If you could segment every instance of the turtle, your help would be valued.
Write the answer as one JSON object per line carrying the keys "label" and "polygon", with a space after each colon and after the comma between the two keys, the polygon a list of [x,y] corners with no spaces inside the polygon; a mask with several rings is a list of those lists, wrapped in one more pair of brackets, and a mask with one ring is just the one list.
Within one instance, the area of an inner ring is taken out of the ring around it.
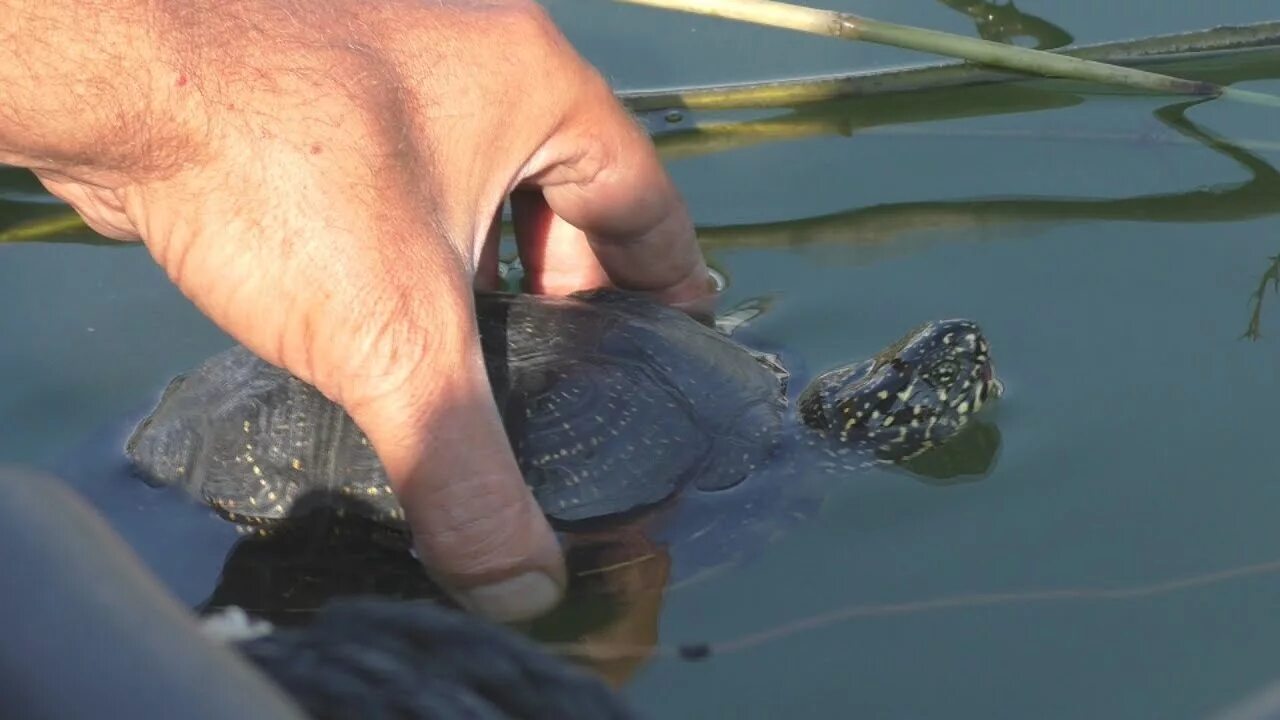
{"label": "turtle", "polygon": [[[820,373],[797,394],[790,391],[790,374],[777,355],[740,344],[732,333],[741,318],[711,326],[639,293],[601,288],[560,297],[478,290],[474,296],[478,327],[491,387],[522,474],[546,515],[560,527],[643,511],[690,488],[706,494],[753,486],[767,489],[785,469],[813,466],[846,468],[907,460],[953,437],[977,411],[1003,392],[994,374],[989,344],[976,323],[961,319],[925,322],[871,358]],[[140,423],[125,444],[129,461],[149,484],[182,486],[227,518],[243,524],[270,524],[311,506],[350,502],[361,515],[402,527],[405,516],[366,437],[343,410],[313,387],[237,345],[171,381],[153,412]],[[795,462],[804,453],[816,458],[813,464]]]}

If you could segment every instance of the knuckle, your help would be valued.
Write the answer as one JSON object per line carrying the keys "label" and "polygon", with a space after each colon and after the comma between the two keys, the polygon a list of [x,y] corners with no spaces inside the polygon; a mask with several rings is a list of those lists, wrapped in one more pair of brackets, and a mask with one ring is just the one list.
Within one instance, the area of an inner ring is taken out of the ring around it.
{"label": "knuckle", "polygon": [[533,0],[506,0],[491,7],[492,16],[509,25],[514,30],[521,30],[531,39],[541,38],[547,40],[559,38],[560,34],[549,12],[539,3]]}
{"label": "knuckle", "polygon": [[331,350],[339,354],[331,364],[339,374],[336,379],[341,399],[348,410],[357,413],[371,404],[384,404],[393,399],[397,405],[422,404],[423,382],[431,377],[430,368],[431,358],[446,351],[438,346],[439,336],[407,297],[389,293],[381,298],[364,303],[356,303],[349,321],[351,328],[346,338],[338,337],[338,346]]}

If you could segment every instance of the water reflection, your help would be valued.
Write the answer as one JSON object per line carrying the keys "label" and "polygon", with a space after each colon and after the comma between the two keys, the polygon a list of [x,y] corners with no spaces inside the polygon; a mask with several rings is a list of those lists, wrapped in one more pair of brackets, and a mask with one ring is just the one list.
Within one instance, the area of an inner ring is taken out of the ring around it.
{"label": "water reflection", "polygon": [[1262,306],[1268,287],[1274,292],[1280,292],[1280,255],[1276,255],[1269,258],[1270,263],[1259,279],[1258,287],[1251,295],[1250,305],[1252,309],[1247,327],[1242,336],[1243,338],[1255,341],[1262,337],[1261,326]]}
{"label": "water reflection", "polygon": [[982,39],[1009,44],[1022,44],[1015,41],[1025,37],[1035,42],[1030,46],[1040,50],[1045,50],[1067,46],[1073,42],[1073,36],[1059,26],[1038,16],[1020,11],[1012,1],[1001,3],[982,0],[937,0],[942,4],[973,19],[976,31]]}
{"label": "water reflection", "polygon": [[[523,626],[530,635],[552,645],[571,644],[594,668],[616,684],[624,684],[650,657],[644,648],[656,648],[663,598],[668,591],[698,584],[731,567],[748,561],[815,513],[827,489],[842,477],[817,471],[764,494],[711,493],[694,501],[702,506],[689,513],[683,504],[689,496],[675,498],[655,508],[625,516],[560,527],[566,552],[570,583],[565,602],[551,614]],[[302,503],[309,508],[263,530],[246,534],[230,551],[214,592],[197,607],[205,612],[233,605],[282,625],[306,622],[324,604],[336,598],[367,595],[404,599],[427,598],[451,602],[411,554],[408,534],[367,519],[349,496],[335,495]],[[940,486],[983,479],[992,468],[999,453],[999,432],[992,422],[977,419],[947,443],[904,463],[901,474],[929,485]]]}
{"label": "water reflection", "polygon": [[795,247],[827,243],[851,244],[860,247],[893,246],[902,236],[924,230],[958,230],[996,225],[1075,220],[1120,220],[1171,223],[1209,223],[1265,217],[1280,212],[1280,173],[1259,155],[1208,131],[1187,118],[1186,110],[1204,101],[1191,101],[1156,110],[1155,118],[1179,135],[1239,164],[1249,175],[1249,180],[1181,192],[1149,194],[1115,199],[1023,197],[984,198],[894,203],[863,207],[827,215],[776,222],[699,228],[699,234],[705,246]]}

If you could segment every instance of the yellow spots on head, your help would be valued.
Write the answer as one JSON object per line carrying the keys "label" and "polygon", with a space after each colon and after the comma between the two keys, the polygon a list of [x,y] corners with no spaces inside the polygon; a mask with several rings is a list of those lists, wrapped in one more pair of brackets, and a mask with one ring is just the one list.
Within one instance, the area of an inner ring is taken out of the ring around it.
{"label": "yellow spots on head", "polygon": [[961,414],[967,414],[970,410],[970,406],[969,401],[965,400],[960,403],[957,407],[957,412]]}

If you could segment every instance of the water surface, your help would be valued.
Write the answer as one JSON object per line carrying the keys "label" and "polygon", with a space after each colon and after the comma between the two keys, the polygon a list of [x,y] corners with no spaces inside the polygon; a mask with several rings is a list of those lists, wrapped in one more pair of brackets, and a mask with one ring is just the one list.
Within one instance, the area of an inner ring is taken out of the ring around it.
{"label": "water surface", "polygon": [[[725,302],[769,296],[774,304],[751,332],[817,370],[867,355],[926,319],[965,316],[983,323],[1008,392],[995,415],[1003,442],[993,470],[979,481],[934,487],[893,472],[869,472],[833,486],[819,513],[748,563],[666,593],[657,625],[659,643],[728,642],[803,618],[855,606],[880,607],[696,663],[661,657],[636,665],[626,693],[653,717],[1201,717],[1280,675],[1280,620],[1272,610],[1280,575],[1262,570],[1178,587],[1158,584],[1280,559],[1275,529],[1280,499],[1273,444],[1280,397],[1280,305],[1269,289],[1255,295],[1280,248],[1279,191],[1271,110],[1213,101],[1174,113],[1169,99],[1139,98],[1041,83],[1017,90],[961,92],[919,99],[913,116],[865,133],[818,132],[669,163],[701,227],[711,260],[730,280]],[[0,324],[8,341],[0,353],[0,459],[57,469],[90,494],[188,603],[200,602],[211,587],[230,535],[196,510],[120,480],[119,467],[96,467],[171,377],[231,343],[181,298],[139,248],[52,244],[0,246]],[[729,81],[905,64],[920,56],[638,9],[559,1],[547,3],[576,44],[622,89]],[[1090,5],[1044,0],[1018,7],[1051,20],[1085,43],[1262,19],[1254,2],[1160,7],[1134,0],[1109,4],[1105,19]],[[972,21],[940,4],[921,1],[874,7],[844,1],[831,6],[959,32],[974,32]],[[1280,61],[1269,60],[1243,86],[1280,94]],[[50,210],[26,201],[0,204],[0,224]],[[818,118],[858,117],[859,102],[804,111]],[[934,607],[930,602],[964,595],[979,599]],[[27,188],[17,174],[0,177],[5,187]]]}

